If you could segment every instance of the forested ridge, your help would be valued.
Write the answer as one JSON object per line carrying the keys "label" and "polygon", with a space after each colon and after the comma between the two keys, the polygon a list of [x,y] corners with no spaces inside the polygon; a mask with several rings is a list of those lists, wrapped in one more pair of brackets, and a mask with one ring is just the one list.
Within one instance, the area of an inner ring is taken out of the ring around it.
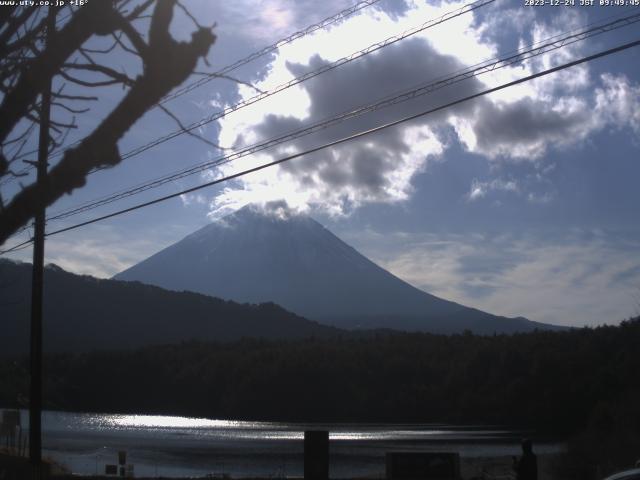
{"label": "forested ridge", "polygon": [[[529,426],[542,431],[564,433],[577,431],[593,422],[615,422],[616,411],[640,400],[640,353],[640,318],[616,326],[496,336],[377,333],[369,337],[278,341],[246,339],[232,343],[205,343],[193,342],[126,351],[47,355],[45,395],[47,408],[79,411],[157,413],[240,419],[307,421],[471,422]],[[0,361],[0,405],[12,406],[24,401],[28,393],[27,359]]]}
{"label": "forested ridge", "polygon": [[[53,265],[48,265],[44,272],[46,287],[44,295],[44,336],[43,345],[45,352],[87,352],[93,350],[132,349],[196,339],[204,341],[233,341],[248,336],[270,338],[283,338],[328,337],[340,332],[338,329],[307,320],[272,303],[253,305],[236,303],[191,292],[175,292],[136,282],[124,282],[73,274]],[[26,263],[17,263],[0,258],[0,356],[25,354],[29,348],[29,330],[32,266]]]}

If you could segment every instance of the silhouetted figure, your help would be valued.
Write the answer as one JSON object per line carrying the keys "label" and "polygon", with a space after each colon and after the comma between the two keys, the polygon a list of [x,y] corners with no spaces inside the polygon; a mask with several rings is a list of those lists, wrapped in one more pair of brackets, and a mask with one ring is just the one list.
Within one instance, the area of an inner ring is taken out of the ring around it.
{"label": "silhouetted figure", "polygon": [[537,458],[532,449],[532,442],[528,439],[522,440],[522,449],[523,453],[522,457],[518,460],[514,458],[514,469],[516,473],[516,480],[538,480],[537,462]]}

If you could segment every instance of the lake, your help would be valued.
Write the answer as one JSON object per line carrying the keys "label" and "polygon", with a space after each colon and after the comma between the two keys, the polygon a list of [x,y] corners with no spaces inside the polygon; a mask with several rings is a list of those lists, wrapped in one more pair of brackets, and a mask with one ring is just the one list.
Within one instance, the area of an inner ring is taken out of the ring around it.
{"label": "lake", "polygon": [[[527,433],[489,426],[459,426],[432,424],[312,424],[223,420],[169,416],[101,414],[45,411],[43,415],[43,455],[54,459],[75,474],[104,474],[106,464],[117,464],[117,451],[127,451],[127,463],[133,464],[135,476],[198,477],[207,475],[243,477],[251,476],[270,477],[303,476],[303,432],[308,429],[325,429],[330,431],[330,476],[335,478],[356,477],[384,477],[384,454],[388,451],[457,451],[463,458],[520,454],[519,440]],[[541,443],[534,448],[539,453],[557,453],[561,447],[554,443]],[[28,429],[28,414],[22,411],[22,425]]]}

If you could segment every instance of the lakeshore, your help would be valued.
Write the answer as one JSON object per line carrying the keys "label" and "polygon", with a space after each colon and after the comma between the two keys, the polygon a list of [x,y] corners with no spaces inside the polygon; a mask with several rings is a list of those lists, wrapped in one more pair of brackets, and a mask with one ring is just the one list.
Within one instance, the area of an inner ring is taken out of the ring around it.
{"label": "lakeshore", "polygon": [[[106,466],[118,463],[118,452],[126,451],[126,463],[132,465],[136,478],[281,478],[303,477],[304,448],[303,439],[305,430],[320,429],[329,431],[330,478],[383,478],[385,474],[385,453],[395,451],[432,452],[454,452],[459,454],[464,478],[477,477],[483,468],[502,476],[509,473],[513,456],[520,456],[520,440],[526,432],[501,427],[482,425],[406,424],[312,424],[273,422],[255,422],[169,416],[98,414],[45,411],[43,417],[43,435],[44,457],[61,466],[76,478],[99,478]],[[536,441],[535,450],[545,464],[554,455],[562,452],[563,446],[557,442]],[[21,413],[23,428],[28,428],[26,412]]]}
{"label": "lakeshore", "polygon": [[[512,456],[496,456],[494,457],[462,457],[460,465],[461,480],[481,479],[486,480],[510,480],[514,478],[512,467]],[[303,476],[271,477],[237,477],[226,475],[210,474],[201,476],[170,477],[158,476],[134,476],[142,480],[154,480],[172,478],[173,480],[202,479],[232,480],[238,478],[245,480],[271,480],[280,478],[285,479],[301,479]],[[539,480],[551,480],[557,477],[554,473],[555,464],[559,454],[543,454],[538,456]],[[113,476],[97,475],[81,475],[61,472],[58,468],[54,468],[51,478],[57,480],[106,480],[114,478]],[[384,472],[379,475],[363,477],[329,477],[334,480],[379,479],[385,478]]]}

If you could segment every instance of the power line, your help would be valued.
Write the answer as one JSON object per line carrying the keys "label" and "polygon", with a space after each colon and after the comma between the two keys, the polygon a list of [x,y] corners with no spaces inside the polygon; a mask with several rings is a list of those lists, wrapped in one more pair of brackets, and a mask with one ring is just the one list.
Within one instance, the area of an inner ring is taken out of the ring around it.
{"label": "power line", "polygon": [[[496,0],[479,0],[447,13],[435,19],[430,20],[416,27],[360,50],[347,57],[342,58],[333,63],[303,75],[270,90],[228,107],[221,112],[205,118],[188,126],[184,129],[174,131],[126,153],[121,156],[123,160],[130,158],[169,140],[219,119],[230,113],[257,102],[302,82],[339,67],[347,63],[422,31],[490,3]],[[231,156],[237,159],[240,155],[236,153]],[[92,170],[91,174],[103,169]]]}
{"label": "power line", "polygon": [[[559,34],[527,46],[528,50],[516,50],[516,54],[483,62],[462,70],[452,77],[439,77],[441,80],[404,92],[399,95],[387,97],[373,104],[358,108],[287,134],[250,146],[231,155],[197,165],[131,188],[81,205],[54,215],[48,221],[63,219],[113,202],[185,177],[257,152],[290,140],[304,136],[369,112],[415,98],[473,76],[492,71],[565,46],[639,21],[639,13],[599,25],[595,22],[585,25],[594,27],[580,31],[573,29],[567,33],[579,31],[573,35]],[[14,236],[21,233],[28,228],[28,224],[15,232]],[[602,22],[616,16],[614,15],[601,20]]]}
{"label": "power line", "polygon": [[[17,178],[23,176],[27,174],[32,170],[36,168],[34,163],[23,168],[17,172],[15,176],[8,176],[0,180],[0,186],[2,186],[12,182]],[[63,23],[74,15],[73,11],[61,17],[56,19],[55,23],[56,27],[62,25]],[[81,142],[81,139],[63,148],[58,151],[54,151],[49,154],[49,159],[53,156],[58,155],[58,152],[65,150]],[[34,154],[38,153],[38,149],[23,153],[15,159],[18,160]],[[73,7],[67,7],[70,9]]]}
{"label": "power line", "polygon": [[[596,53],[580,59],[557,66],[483,91],[413,115],[339,139],[305,151],[290,155],[286,157],[209,182],[124,209],[48,233],[45,236],[51,236],[72,230],[149,206],[186,194],[234,179],[258,171],[328,148],[407,122],[454,106],[516,85],[603,57],[629,49],[640,45],[640,40],[631,42]],[[33,241],[29,240],[4,251],[0,251],[0,255],[16,250]]]}
{"label": "power line", "polygon": [[636,14],[566,36],[557,35],[552,37],[550,42],[541,41],[516,54],[484,62],[463,70],[452,76],[442,76],[432,82],[393,96],[388,96],[371,104],[353,109],[336,116],[320,121],[308,126],[247,147],[241,150],[214,160],[193,166],[113,194],[80,205],[50,216],[48,221],[63,219],[122,199],[211,168],[303,136],[308,135],[350,119],[428,94],[452,84],[526,60],[608,31],[640,21],[640,13]]}
{"label": "power line", "polygon": [[[279,48],[296,40],[339,21],[363,9],[376,4],[382,0],[361,0],[352,6],[337,13],[275,42],[214,72],[207,75],[207,77],[200,79],[165,96],[156,106],[163,104],[191,91],[205,84],[218,77],[225,75],[250,62],[277,50]],[[49,158],[60,156],[68,149],[82,142],[84,139],[80,139],[51,153]],[[29,165],[18,172],[20,176],[27,173],[35,167]],[[13,181],[16,177],[8,177],[0,181],[0,186],[4,185]],[[33,151],[27,152],[18,157],[19,159],[32,154],[37,153],[37,149]],[[59,23],[71,17],[73,12],[58,20]]]}
{"label": "power line", "polygon": [[143,208],[186,194],[241,177],[303,156],[363,137],[380,131],[454,106],[516,85],[603,57],[640,45],[640,39],[618,46],[539,72],[524,77],[462,98],[434,108],[345,137],[289,156],[218,179],[187,189],[105,215],[48,233],[47,237],[72,230],[110,218]]}
{"label": "power line", "polygon": [[10,253],[28,248],[33,243],[33,239],[29,239],[8,249],[0,251],[0,255],[4,255],[5,254]]}
{"label": "power line", "polygon": [[179,89],[163,98],[160,103],[165,103],[193,90],[209,82],[217,77],[224,75],[256,59],[275,51],[281,47],[316,31],[324,28],[380,1],[381,0],[365,0],[359,2],[352,6],[315,24],[311,25],[300,31],[296,32],[285,38],[279,40],[274,43],[235,62],[219,70],[208,75],[208,76]]}
{"label": "power line", "polygon": [[[220,119],[231,113],[256,103],[310,79],[337,68],[425,30],[494,2],[496,0],[477,0],[459,8],[446,13],[434,19],[429,20],[420,25],[376,43],[313,71],[309,72],[277,86],[269,91],[263,92],[230,106],[215,114],[204,118],[183,128],[164,135],[125,153],[120,158],[124,160],[140,154],[154,147]],[[303,35],[295,34],[287,39],[280,41],[279,46],[288,43]],[[51,157],[60,156],[69,146],[52,153]],[[25,167],[19,174],[28,172],[33,167]],[[302,32],[306,32],[310,29],[316,30],[321,27],[312,26]],[[214,75],[221,75],[229,71],[223,69]],[[100,168],[90,171],[90,175],[105,168]],[[6,184],[13,179],[5,179]],[[80,140],[71,145],[79,144],[82,140]],[[242,62],[252,56],[237,62]],[[5,183],[0,182],[0,187]],[[369,4],[375,3],[372,0]]]}
{"label": "power line", "polygon": [[[161,136],[122,155],[122,160],[138,155],[154,147],[220,119],[231,113],[256,103],[294,86],[351,62],[411,36],[486,5],[494,2],[496,0],[477,0],[422,24],[369,46],[331,63],[281,84],[270,90],[263,92],[225,108],[220,112],[204,118],[183,128]],[[102,169],[103,168],[94,170],[91,174]]]}
{"label": "power line", "polygon": [[[217,113],[190,124],[185,127],[166,134],[121,155],[121,159],[125,160],[138,155],[154,147],[209,124],[245,107],[250,106],[296,85],[342,66],[404,39],[486,5],[495,2],[495,0],[477,0],[433,19],[429,20],[418,26],[410,29],[364,48],[338,60],[279,85],[268,91],[262,92],[228,107]],[[89,173],[92,174],[106,168],[98,168]]]}

